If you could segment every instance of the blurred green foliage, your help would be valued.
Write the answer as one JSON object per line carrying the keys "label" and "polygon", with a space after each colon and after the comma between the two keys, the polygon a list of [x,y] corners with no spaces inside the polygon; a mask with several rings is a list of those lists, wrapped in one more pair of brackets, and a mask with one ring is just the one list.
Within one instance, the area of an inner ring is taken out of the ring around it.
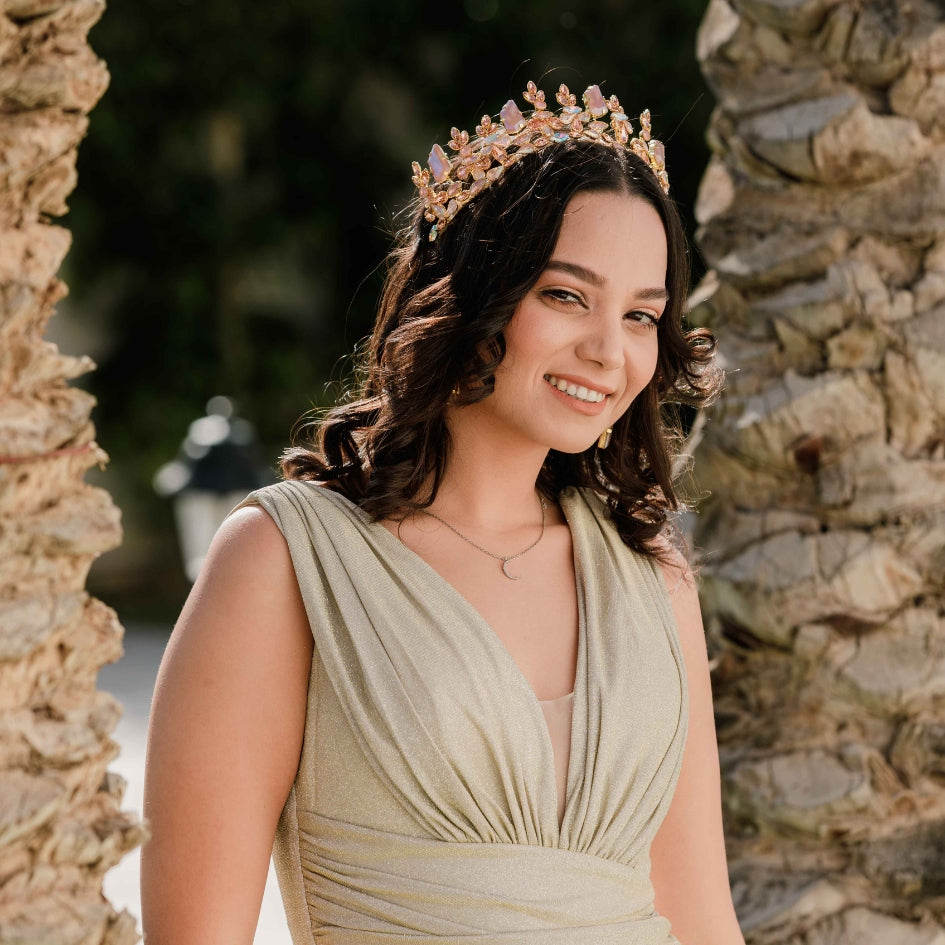
{"label": "blurred green foliage", "polygon": [[561,81],[579,92],[593,81],[618,94],[631,117],[648,105],[657,135],[666,141],[673,192],[687,216],[707,160],[704,132],[712,103],[696,67],[694,43],[705,0],[656,4],[621,0],[471,0],[435,3],[400,0],[267,0],[143,0],[110,7],[90,37],[112,73],[111,88],[92,114],[90,133],[79,151],[79,182],[67,221],[75,237],[67,275],[77,313],[98,323],[105,342],[87,386],[100,400],[95,416],[99,438],[124,480],[131,503],[155,503],[149,484],[156,466],[173,456],[187,428],[212,394],[230,394],[258,430],[271,463],[301,414],[338,396],[343,356],[368,331],[397,210],[412,196],[410,160],[424,161],[433,141],[447,142],[451,125],[470,128],[535,79],[550,97]]}

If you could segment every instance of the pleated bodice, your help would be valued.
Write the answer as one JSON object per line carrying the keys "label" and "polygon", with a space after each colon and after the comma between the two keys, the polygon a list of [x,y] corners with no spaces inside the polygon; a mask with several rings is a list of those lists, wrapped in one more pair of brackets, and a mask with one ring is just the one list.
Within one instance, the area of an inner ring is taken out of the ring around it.
{"label": "pleated bodice", "polygon": [[[434,939],[501,945],[665,945],[675,942],[666,920],[654,912],[649,874],[649,846],[670,802],[682,757],[688,707],[682,658],[668,596],[657,564],[625,547],[596,495],[572,489],[560,497],[573,542],[579,609],[577,674],[568,712],[570,740],[563,768],[553,709],[541,704],[505,646],[476,610],[430,566],[343,496],[311,482],[288,481],[256,491],[243,504],[258,504],[270,514],[286,538],[315,641],[304,741],[297,777],[281,818],[274,854],[294,943],[427,943]],[[560,816],[558,783],[565,784]]]}

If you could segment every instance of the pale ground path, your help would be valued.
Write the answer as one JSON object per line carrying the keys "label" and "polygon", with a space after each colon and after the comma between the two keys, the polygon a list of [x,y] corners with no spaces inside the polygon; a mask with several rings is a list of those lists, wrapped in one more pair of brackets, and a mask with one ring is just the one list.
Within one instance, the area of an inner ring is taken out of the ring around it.
{"label": "pale ground path", "polygon": [[[112,694],[122,702],[124,712],[113,736],[121,746],[121,754],[109,767],[128,781],[122,808],[142,812],[145,751],[148,715],[156,674],[170,631],[169,627],[126,625],[125,656],[117,663],[103,668],[98,677],[99,688]],[[105,893],[118,910],[126,908],[137,918],[140,932],[139,850],[135,850],[106,875],[104,886]],[[280,896],[271,864],[254,945],[291,945]]]}

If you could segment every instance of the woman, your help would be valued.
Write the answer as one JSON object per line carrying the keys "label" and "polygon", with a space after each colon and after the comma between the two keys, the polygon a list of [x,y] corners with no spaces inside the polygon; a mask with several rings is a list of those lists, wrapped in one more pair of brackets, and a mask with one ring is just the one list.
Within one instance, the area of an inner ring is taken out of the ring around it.
{"label": "woman", "polygon": [[529,82],[527,118],[512,101],[472,137],[453,129],[452,158],[435,145],[427,172],[414,165],[419,204],[392,261],[358,396],[327,414],[313,450],[291,449],[282,460],[286,481],[253,494],[222,526],[169,644],[156,689],[149,744],[145,812],[153,833],[141,859],[145,937],[148,945],[251,943],[272,844],[295,943],[427,942],[740,945],[725,868],[717,757],[705,645],[693,578],[667,538],[667,515],[676,505],[671,478],[673,433],[660,414],[663,401],[702,403],[718,381],[707,368],[715,346],[707,331],[682,332],[681,312],[687,287],[686,250],[658,143],[650,140],[648,112],[635,138],[617,100],[588,88],[581,106],[563,85],[554,112]]}

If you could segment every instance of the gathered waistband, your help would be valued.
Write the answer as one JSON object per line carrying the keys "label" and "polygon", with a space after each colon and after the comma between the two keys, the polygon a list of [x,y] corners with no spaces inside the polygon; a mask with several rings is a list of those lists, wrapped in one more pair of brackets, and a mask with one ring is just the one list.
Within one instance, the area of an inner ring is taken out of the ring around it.
{"label": "gathered waistband", "polygon": [[429,944],[430,938],[512,945],[673,945],[668,921],[654,912],[648,869],[564,849],[520,844],[448,842],[400,835],[339,822],[311,812],[297,810],[300,860],[311,899],[307,902],[315,940],[333,945]]}

